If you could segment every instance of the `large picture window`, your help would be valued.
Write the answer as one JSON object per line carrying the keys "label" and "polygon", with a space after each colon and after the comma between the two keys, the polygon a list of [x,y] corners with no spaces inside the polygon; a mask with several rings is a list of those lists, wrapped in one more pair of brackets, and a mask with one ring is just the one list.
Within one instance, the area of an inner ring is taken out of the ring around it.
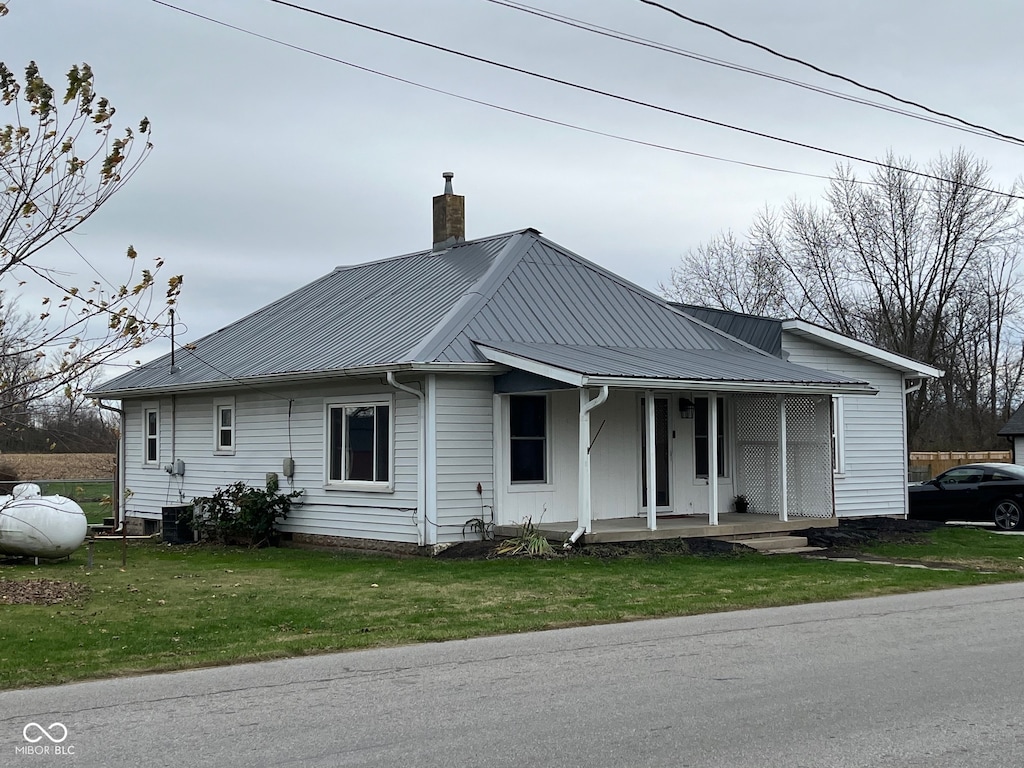
{"label": "large picture window", "polygon": [[[695,476],[705,478],[709,477],[709,399],[705,397],[697,397],[695,401],[694,432]],[[725,419],[725,401],[720,396],[717,400],[717,433],[716,437],[717,459],[717,477],[728,477]]]}
{"label": "large picture window", "polygon": [[509,420],[511,483],[547,483],[547,397],[543,395],[511,395],[509,399]]}
{"label": "large picture window", "polygon": [[391,402],[361,402],[359,403],[331,404],[328,408],[328,482],[333,483],[356,483],[389,486],[391,478]]}

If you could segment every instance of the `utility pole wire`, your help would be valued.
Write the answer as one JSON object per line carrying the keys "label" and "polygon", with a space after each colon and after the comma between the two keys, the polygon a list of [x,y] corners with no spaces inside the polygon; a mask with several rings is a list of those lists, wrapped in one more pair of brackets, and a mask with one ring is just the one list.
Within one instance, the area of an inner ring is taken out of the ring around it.
{"label": "utility pole wire", "polygon": [[931,114],[953,120],[963,125],[990,133],[994,136],[1024,145],[1024,139],[1009,134],[1005,134],[983,125],[970,122],[951,114],[932,109],[920,103],[904,99],[884,90],[867,85],[849,77],[826,70],[802,59],[784,54],[756,41],[741,37],[713,24],[688,16],[655,0],[640,0],[641,3],[660,9],[690,23],[710,29],[731,39],[759,49],[779,58],[801,65],[821,74],[853,85],[864,90],[878,94],[898,102],[921,109]]}
{"label": "utility pole wire", "polygon": [[[949,179],[887,163],[833,150],[692,114],[536,72],[496,61],[345,18],[283,0],[269,0],[269,2],[368,31],[505,70],[649,109],[742,133],[852,161],[946,183],[954,183]],[[964,183],[963,187],[1023,201],[1024,196]],[[170,6],[161,0],[152,0],[158,4]]]}
{"label": "utility pole wire", "polygon": [[574,17],[547,11],[515,0],[484,0],[492,4],[541,18],[594,34],[730,70],[749,74],[796,87],[833,98],[865,106],[989,139],[1014,144],[1018,142],[994,135],[988,131],[975,129],[899,107],[885,104],[754,68],[691,51],[582,20]]}

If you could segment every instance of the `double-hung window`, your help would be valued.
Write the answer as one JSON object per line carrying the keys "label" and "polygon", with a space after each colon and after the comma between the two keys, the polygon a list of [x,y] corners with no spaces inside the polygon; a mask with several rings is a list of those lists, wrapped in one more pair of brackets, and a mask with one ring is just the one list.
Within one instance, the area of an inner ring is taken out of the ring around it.
{"label": "double-hung window", "polygon": [[391,488],[392,468],[392,402],[389,399],[330,403],[327,408],[328,457],[327,480],[329,485],[351,485],[359,488],[383,490]]}
{"label": "double-hung window", "polygon": [[509,400],[510,474],[511,483],[546,483],[548,476],[548,457],[547,436],[548,428],[546,395],[510,395]]}
{"label": "double-hung window", "polygon": [[235,453],[235,408],[233,398],[214,400],[214,453],[229,455]]}
{"label": "double-hung window", "polygon": [[143,460],[145,465],[157,465],[159,461],[159,409],[155,407],[143,407]]}

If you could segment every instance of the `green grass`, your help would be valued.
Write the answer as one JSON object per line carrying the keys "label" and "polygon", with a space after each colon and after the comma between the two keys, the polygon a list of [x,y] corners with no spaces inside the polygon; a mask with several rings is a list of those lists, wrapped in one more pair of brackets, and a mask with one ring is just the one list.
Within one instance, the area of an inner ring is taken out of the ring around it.
{"label": "green grass", "polygon": [[79,503],[88,502],[99,502],[105,497],[109,497],[112,492],[112,482],[108,481],[89,482],[73,481],[47,481],[41,488],[43,495],[60,495],[74,500]]}
{"label": "green grass", "polygon": [[879,544],[864,548],[865,552],[889,558],[919,560],[926,563],[936,563],[951,564],[974,569],[1024,573],[1024,537],[997,533],[993,530],[967,527],[950,526],[939,528],[925,536],[926,544]]}
{"label": "green grass", "polygon": [[[933,571],[808,560],[795,556],[703,558],[689,556],[633,557],[605,560],[580,556],[547,560],[511,559],[480,561],[405,559],[281,549],[250,550],[208,547],[171,547],[146,543],[131,546],[126,567],[122,569],[118,542],[96,542],[93,567],[88,570],[85,547],[65,563],[0,565],[0,579],[57,579],[85,583],[91,591],[78,605],[0,605],[0,688],[59,683],[74,680],[335,651],[435,641],[581,625],[851,598],[1024,579],[1021,537],[1000,537],[980,531],[941,531],[935,533],[935,544],[915,549],[944,552],[999,566],[999,572]],[[895,556],[910,557],[904,545]]]}

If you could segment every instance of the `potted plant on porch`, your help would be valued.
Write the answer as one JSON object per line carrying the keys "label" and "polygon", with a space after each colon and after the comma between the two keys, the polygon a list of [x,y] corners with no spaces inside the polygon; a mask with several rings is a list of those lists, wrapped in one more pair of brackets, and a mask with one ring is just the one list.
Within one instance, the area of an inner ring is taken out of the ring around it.
{"label": "potted plant on porch", "polygon": [[747,497],[742,494],[737,494],[732,501],[732,507],[734,512],[739,513],[747,513],[749,509],[749,505]]}

